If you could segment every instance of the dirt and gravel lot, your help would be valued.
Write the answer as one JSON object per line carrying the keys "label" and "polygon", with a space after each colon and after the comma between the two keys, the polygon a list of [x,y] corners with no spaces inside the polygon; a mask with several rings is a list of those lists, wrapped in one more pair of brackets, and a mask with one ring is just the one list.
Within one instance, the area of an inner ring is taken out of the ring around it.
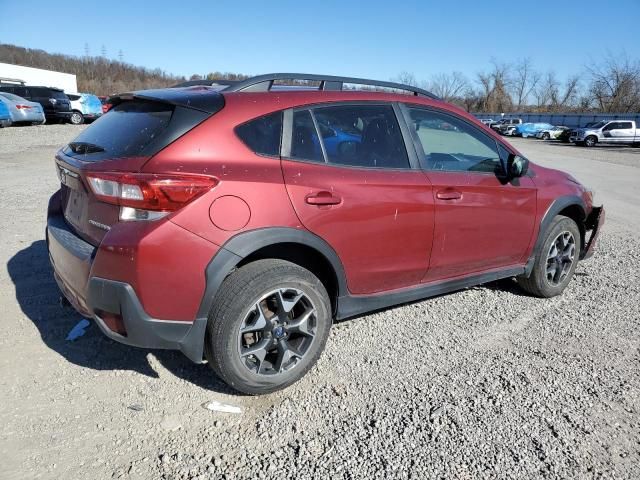
{"label": "dirt and gravel lot", "polygon": [[[579,265],[575,279],[563,296],[544,301],[526,296],[510,281],[503,281],[336,324],[320,364],[302,381],[283,392],[257,398],[234,395],[203,365],[194,365],[177,352],[138,350],[109,341],[92,324],[75,343],[64,339],[81,317],[58,304],[58,291],[52,278],[43,237],[47,199],[57,189],[52,159],[55,149],[75,136],[81,127],[53,125],[0,130],[0,312],[0,478],[80,479],[339,478],[462,478],[640,478],[640,214],[640,149],[598,147],[592,150],[532,140],[513,141],[526,156],[547,166],[563,168],[594,189],[607,207],[608,222],[594,259]],[[241,415],[204,410],[202,403],[214,400],[241,407]]]}

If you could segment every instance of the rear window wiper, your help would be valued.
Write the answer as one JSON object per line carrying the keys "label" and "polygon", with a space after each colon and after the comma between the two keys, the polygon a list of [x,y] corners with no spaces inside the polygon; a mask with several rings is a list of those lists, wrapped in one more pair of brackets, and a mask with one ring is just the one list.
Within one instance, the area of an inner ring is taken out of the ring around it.
{"label": "rear window wiper", "polygon": [[98,145],[90,143],[84,142],[70,142],[69,147],[73,153],[80,154],[87,154],[103,152],[106,150],[104,148]]}

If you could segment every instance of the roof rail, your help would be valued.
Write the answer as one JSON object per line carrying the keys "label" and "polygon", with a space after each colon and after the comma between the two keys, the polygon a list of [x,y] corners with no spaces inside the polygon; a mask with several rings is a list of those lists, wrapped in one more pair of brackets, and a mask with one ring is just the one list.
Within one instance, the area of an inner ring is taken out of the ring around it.
{"label": "roof rail", "polygon": [[4,77],[0,77],[0,83],[7,83],[14,84],[25,85],[26,82],[24,80],[20,79],[10,78]]}
{"label": "roof rail", "polygon": [[342,91],[345,83],[351,84],[381,87],[406,91],[410,92],[416,96],[420,95],[435,99],[439,98],[428,91],[412,86],[398,83],[358,78],[335,76],[312,74],[290,73],[273,73],[252,77],[238,82],[224,89],[225,92],[263,92],[270,91],[273,87],[275,81],[282,80],[299,80],[314,81],[321,82],[317,90]]}

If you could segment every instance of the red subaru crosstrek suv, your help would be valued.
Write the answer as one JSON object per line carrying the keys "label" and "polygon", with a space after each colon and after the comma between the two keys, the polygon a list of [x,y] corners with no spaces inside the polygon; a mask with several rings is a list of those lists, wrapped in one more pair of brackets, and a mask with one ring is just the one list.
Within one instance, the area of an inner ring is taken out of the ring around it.
{"label": "red subaru crosstrek suv", "polygon": [[[264,75],[219,88],[201,86],[132,92],[110,98],[115,107],[55,155],[61,187],[50,199],[46,234],[54,275],[65,297],[81,314],[95,319],[102,331],[114,340],[137,347],[179,349],[194,362],[207,361],[222,379],[239,391],[255,395],[281,389],[300,379],[318,360],[333,321],[503,278],[515,276],[526,291],[543,298],[560,294],[571,279],[578,261],[590,257],[605,213],[593,205],[593,193],[568,174],[535,165],[472,116],[422,90],[405,85],[351,78],[293,74]],[[344,89],[345,84],[366,84],[370,90]],[[308,82],[306,87],[282,86],[291,80]]]}

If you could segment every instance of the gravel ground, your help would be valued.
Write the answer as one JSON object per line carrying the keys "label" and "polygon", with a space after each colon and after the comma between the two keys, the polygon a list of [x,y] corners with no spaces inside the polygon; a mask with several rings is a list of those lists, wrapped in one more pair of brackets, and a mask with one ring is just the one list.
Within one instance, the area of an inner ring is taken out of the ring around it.
{"label": "gravel ground", "polygon": [[[50,271],[43,236],[47,198],[57,187],[51,159],[57,147],[73,138],[82,127],[55,125],[0,130],[0,211],[0,294],[0,458],[4,459],[1,478],[125,479],[310,478],[458,478],[640,478],[640,273],[640,225],[626,217],[640,205],[638,149],[582,149],[522,140],[513,142],[531,159],[566,169],[597,189],[608,208],[608,222],[593,260],[579,264],[576,276],[563,296],[545,301],[525,296],[511,280],[500,282],[346,321],[334,326],[325,354],[307,377],[285,391],[258,398],[234,395],[203,365],[194,365],[177,352],[136,350],[107,340],[93,324],[75,343],[64,339],[81,317],[58,305],[58,293]],[[241,407],[241,414],[213,412],[201,405],[213,400]]]}

